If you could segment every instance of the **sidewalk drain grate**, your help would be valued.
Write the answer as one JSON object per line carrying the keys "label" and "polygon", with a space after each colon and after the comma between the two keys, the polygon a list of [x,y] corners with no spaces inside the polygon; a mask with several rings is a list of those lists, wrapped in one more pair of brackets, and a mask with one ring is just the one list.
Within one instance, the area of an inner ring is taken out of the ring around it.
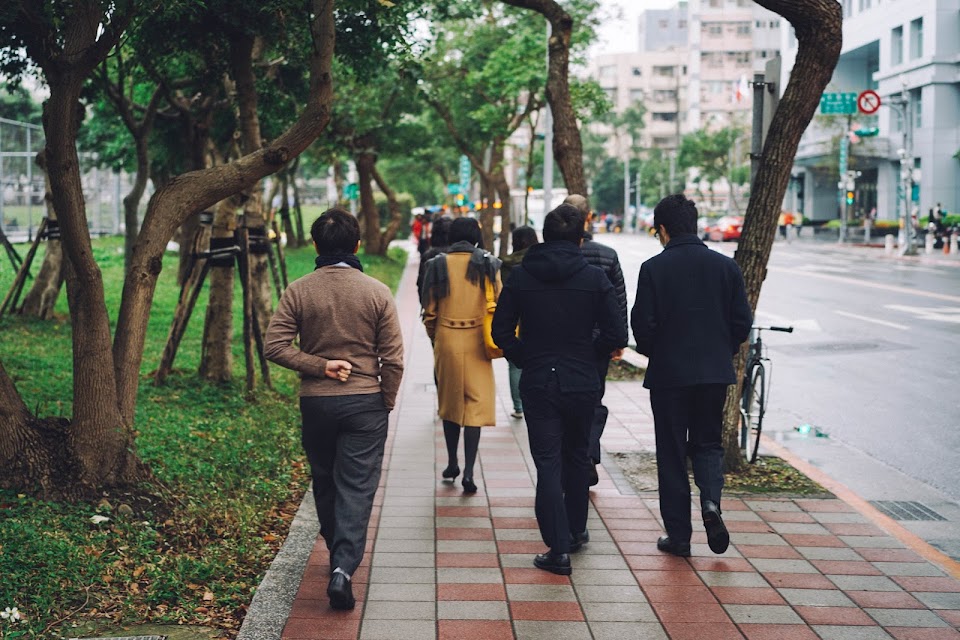
{"label": "sidewalk drain grate", "polygon": [[886,515],[896,520],[903,521],[945,521],[945,518],[922,503],[914,501],[870,501],[871,504]]}

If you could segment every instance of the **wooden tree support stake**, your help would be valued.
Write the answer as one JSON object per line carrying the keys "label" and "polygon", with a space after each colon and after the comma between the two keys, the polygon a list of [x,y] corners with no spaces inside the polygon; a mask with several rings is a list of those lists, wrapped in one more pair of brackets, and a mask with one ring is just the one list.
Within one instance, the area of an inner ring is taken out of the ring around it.
{"label": "wooden tree support stake", "polygon": [[[16,264],[15,266],[18,270],[12,285],[0,306],[0,315],[6,312],[9,305],[10,313],[15,313],[17,308],[17,304],[22,293],[23,288],[29,273],[32,262],[37,252],[40,243],[45,236],[48,222],[48,220],[45,216],[41,221],[33,242],[27,254],[26,259],[22,260],[18,268]],[[6,246],[9,246],[8,252],[14,249],[9,244],[5,236],[3,236],[3,241]],[[19,255],[14,251],[13,253],[19,260]]]}

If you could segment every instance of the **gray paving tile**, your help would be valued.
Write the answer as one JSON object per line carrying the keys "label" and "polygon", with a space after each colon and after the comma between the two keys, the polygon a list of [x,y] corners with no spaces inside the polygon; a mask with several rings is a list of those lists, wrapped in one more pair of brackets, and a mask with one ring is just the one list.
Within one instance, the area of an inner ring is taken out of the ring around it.
{"label": "gray paving tile", "polygon": [[636,602],[623,603],[586,602],[582,604],[585,617],[589,623],[597,622],[657,622],[657,618],[649,604]]}
{"label": "gray paving tile", "polygon": [[914,609],[866,608],[863,610],[876,620],[881,626],[888,627],[944,627],[948,626],[938,615],[928,610]]}
{"label": "gray paving tile", "polygon": [[409,516],[434,518],[435,514],[434,504],[416,506],[404,505],[400,505],[394,506],[388,503],[385,503],[380,513],[381,517],[405,517]]}
{"label": "gray paving tile", "polygon": [[438,583],[452,583],[467,584],[474,583],[478,584],[503,583],[503,576],[500,568],[440,568],[436,570],[436,579]]}
{"label": "gray paving tile", "polygon": [[839,588],[845,591],[900,591],[901,589],[895,582],[884,576],[859,576],[837,575],[827,575],[826,577],[832,581]]}
{"label": "gray paving tile", "polygon": [[745,500],[745,502],[750,509],[757,511],[784,512],[798,512],[803,511],[793,501],[771,501]]}
{"label": "gray paving tile", "polygon": [[436,584],[436,570],[431,568],[398,568],[378,567],[374,566],[371,570],[370,575],[370,584],[380,583],[399,584],[403,583],[420,584]]}
{"label": "gray paving tile", "polygon": [[667,640],[667,636],[662,626],[658,623],[651,622],[647,623],[615,622],[591,622],[590,627],[594,640]]}
{"label": "gray paving tile", "polygon": [[501,565],[504,567],[515,568],[524,568],[532,566],[533,556],[535,554],[502,554],[499,556]]}
{"label": "gray paving tile", "polygon": [[586,622],[564,621],[514,621],[515,636],[524,640],[582,640],[590,637],[590,631]]}
{"label": "gray paving tile", "polygon": [[491,520],[486,517],[461,517],[443,516],[436,518],[436,527],[451,528],[473,528],[490,529],[492,526]]}
{"label": "gray paving tile", "polygon": [[431,583],[404,583],[370,583],[366,599],[370,601],[380,600],[385,601],[403,601],[432,602],[436,601],[436,585]]}
{"label": "gray paving tile", "polygon": [[746,510],[739,510],[735,511],[724,511],[723,518],[726,521],[749,521],[756,522],[761,521],[761,518],[754,512]]}
{"label": "gray paving tile", "polygon": [[730,572],[708,571],[697,572],[705,584],[712,587],[741,587],[746,588],[759,587],[761,588],[770,586],[760,573],[748,572]]}
{"label": "gray paving tile", "polygon": [[496,517],[525,518],[535,518],[535,511],[533,507],[490,507],[491,516]]}
{"label": "gray paving tile", "polygon": [[748,623],[769,624],[804,624],[803,620],[794,611],[791,607],[784,605],[752,605],[724,605],[725,609],[735,623],[740,624]]}
{"label": "gray paving tile", "polygon": [[[741,545],[761,545],[788,546],[788,543],[779,535],[775,533],[746,533],[734,532],[731,536],[731,540],[734,544]],[[726,518],[726,513],[723,517]]]}
{"label": "gray paving tile", "polygon": [[434,640],[436,636],[436,621],[404,620],[382,620],[364,619],[361,627],[360,640]]}
{"label": "gray paving tile", "polygon": [[577,595],[571,585],[523,584],[506,584],[507,598],[512,601],[554,601],[558,602],[573,601],[577,600]]}
{"label": "gray paving tile", "polygon": [[931,563],[925,562],[910,563],[904,562],[872,562],[874,566],[886,575],[891,576],[913,576],[936,577],[944,576],[944,573]]}
{"label": "gray paving tile", "polygon": [[576,589],[576,595],[582,603],[596,602],[613,603],[646,602],[646,599],[641,589],[637,586],[583,585],[578,585]]}
{"label": "gray paving tile", "polygon": [[743,555],[733,546],[739,542],[736,536],[740,534],[733,533],[730,540],[735,543],[730,545],[727,550],[722,554],[718,555],[713,552],[706,543],[695,543],[691,544],[691,553],[693,557],[706,557],[718,559],[740,558]]}
{"label": "gray paving tile", "polygon": [[495,529],[495,536],[498,540],[521,541],[542,541],[540,533],[538,529]]}
{"label": "gray paving tile", "polygon": [[428,527],[416,527],[378,528],[377,541],[386,539],[399,540],[435,540],[435,527],[431,525]]}
{"label": "gray paving tile", "polygon": [[436,620],[436,604],[432,602],[414,602],[370,601],[364,605],[363,620]]}
{"label": "gray paving tile", "polygon": [[874,627],[870,626],[850,626],[828,625],[813,625],[811,628],[819,635],[822,640],[891,640],[891,636],[878,626]]}
{"label": "gray paving tile", "polygon": [[378,539],[375,546],[375,552],[379,553],[388,552],[399,553],[434,553],[436,544],[431,538],[430,540],[382,539]]}
{"label": "gray paving tile", "polygon": [[852,607],[857,606],[842,591],[830,589],[829,590],[821,589],[802,589],[784,588],[778,590],[779,592],[789,604],[796,606]]}
{"label": "gray paving tile", "polygon": [[494,541],[451,540],[440,540],[436,542],[436,551],[439,553],[497,553],[497,547]]}
{"label": "gray paving tile", "polygon": [[848,512],[815,512],[810,514],[817,522],[828,523],[866,523],[868,520],[858,513]]}
{"label": "gray paving tile", "polygon": [[819,572],[813,565],[805,560],[752,558],[750,561],[757,570],[763,573],[781,572],[784,573],[797,573],[814,574]]}
{"label": "gray paving tile", "polygon": [[572,555],[571,557],[583,555],[620,555],[620,550],[616,543],[611,540],[596,540],[591,532],[591,539],[589,543],[584,546],[582,551]]}
{"label": "gray paving tile", "polygon": [[381,552],[377,551],[372,558],[372,567],[415,567],[426,568],[435,566],[435,556],[434,552],[426,553],[402,552]]}
{"label": "gray paving tile", "polygon": [[628,566],[622,555],[603,555],[596,553],[591,548],[590,553],[579,553],[571,555],[571,564],[576,569],[628,569]]}
{"label": "gray paving tile", "polygon": [[768,524],[779,534],[798,534],[821,535],[829,535],[831,532],[820,524],[812,523],[773,522]]}
{"label": "gray paving tile", "polygon": [[887,536],[866,536],[840,535],[839,538],[849,546],[855,548],[904,548],[904,545],[894,538]]}
{"label": "gray paving tile", "polygon": [[438,619],[457,620],[466,620],[470,619],[481,620],[506,620],[510,619],[507,603],[503,601],[440,601],[438,605]]}
{"label": "gray paving tile", "polygon": [[636,585],[636,579],[629,569],[619,570],[591,569],[578,569],[573,571],[572,578],[574,585],[594,585],[627,586]]}
{"label": "gray paving tile", "polygon": [[793,547],[808,560],[838,560],[861,561],[864,559],[852,549],[844,547]]}
{"label": "gray paving tile", "polygon": [[912,595],[919,600],[932,609],[960,610],[960,593],[913,592]]}

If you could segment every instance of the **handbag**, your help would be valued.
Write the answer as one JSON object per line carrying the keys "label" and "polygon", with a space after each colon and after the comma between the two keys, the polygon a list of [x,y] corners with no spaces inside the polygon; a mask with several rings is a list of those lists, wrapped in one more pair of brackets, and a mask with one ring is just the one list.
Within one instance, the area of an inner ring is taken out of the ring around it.
{"label": "handbag", "polygon": [[483,338],[485,350],[487,358],[491,360],[503,357],[503,351],[497,346],[492,337],[492,327],[493,317],[497,307],[497,303],[494,297],[493,285],[490,278],[485,278],[486,313],[483,318]]}

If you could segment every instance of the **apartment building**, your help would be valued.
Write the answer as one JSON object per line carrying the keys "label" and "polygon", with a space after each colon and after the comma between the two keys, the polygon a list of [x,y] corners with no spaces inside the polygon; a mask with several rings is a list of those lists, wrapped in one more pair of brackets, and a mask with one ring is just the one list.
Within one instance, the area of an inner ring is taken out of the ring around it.
{"label": "apartment building", "polygon": [[[923,215],[938,203],[951,213],[960,210],[960,117],[960,0],[843,0],[843,49],[827,91],[859,93],[870,88],[881,96],[881,107],[874,116],[856,114],[850,118],[849,129],[880,128],[878,137],[855,139],[850,145],[849,166],[860,173],[855,186],[855,213],[868,212],[875,207],[879,218],[895,219],[903,206],[903,195]],[[796,157],[788,200],[807,217],[817,221],[839,217],[837,163],[834,159],[837,136],[847,133],[847,118],[817,116],[805,133]],[[791,28],[783,32],[783,83],[787,82],[796,56],[797,41]],[[901,177],[901,156],[914,182],[912,190]]]}

